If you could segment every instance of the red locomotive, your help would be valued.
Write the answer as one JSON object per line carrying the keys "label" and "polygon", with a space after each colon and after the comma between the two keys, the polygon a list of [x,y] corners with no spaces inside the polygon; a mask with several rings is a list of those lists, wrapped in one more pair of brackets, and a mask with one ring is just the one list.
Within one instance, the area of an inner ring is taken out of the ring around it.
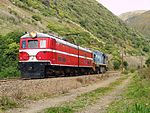
{"label": "red locomotive", "polygon": [[[106,62],[107,58],[106,55],[102,53],[97,51],[93,52],[89,50],[76,45],[70,43],[59,38],[58,37],[51,34],[46,34],[42,33],[30,32],[32,33],[28,33],[21,37],[20,41],[19,58],[19,63],[21,72],[21,76],[24,78],[42,78],[50,76],[57,76],[64,75],[68,76],[82,74],[89,74],[102,72],[106,71]],[[99,53],[100,54],[102,55],[100,57]]]}

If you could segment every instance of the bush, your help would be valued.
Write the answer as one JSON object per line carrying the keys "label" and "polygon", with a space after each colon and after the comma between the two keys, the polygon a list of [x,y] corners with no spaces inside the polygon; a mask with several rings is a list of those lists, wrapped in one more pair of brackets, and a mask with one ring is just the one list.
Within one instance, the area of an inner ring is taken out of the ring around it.
{"label": "bush", "polygon": [[148,58],[145,63],[149,68],[150,66],[150,58]]}
{"label": "bush", "polygon": [[133,68],[129,70],[131,71],[129,72],[134,73],[135,71],[135,69]]}
{"label": "bush", "polygon": [[0,109],[5,110],[12,108],[17,107],[17,103],[11,99],[5,96],[1,96],[3,97],[0,97]]}
{"label": "bush", "polygon": [[19,72],[17,64],[12,67],[10,63],[8,67],[3,67],[3,71],[2,69],[0,73],[0,78],[4,78],[13,77],[18,77],[20,74],[20,72]]}
{"label": "bush", "polygon": [[40,16],[36,15],[33,15],[32,18],[37,21],[41,21],[42,20]]}
{"label": "bush", "polygon": [[129,74],[129,72],[130,71],[127,70],[123,71],[123,74]]}
{"label": "bush", "polygon": [[129,62],[125,61],[124,60],[123,65],[125,68],[126,70],[128,66],[128,63]]}
{"label": "bush", "polygon": [[42,2],[45,6],[50,7],[50,1],[48,0],[43,0]]}
{"label": "bush", "polygon": [[9,33],[4,36],[0,36],[1,40],[0,41],[0,51],[1,49],[0,54],[0,78],[9,77],[15,77],[20,75],[18,68],[18,59],[17,55],[18,57],[19,48],[19,44],[20,36],[22,36],[22,32],[18,31],[14,31],[14,32]]}
{"label": "bush", "polygon": [[113,66],[115,70],[120,69],[121,62],[122,61],[116,60],[113,62]]}
{"label": "bush", "polygon": [[139,70],[139,74],[142,78],[146,79],[144,78],[149,79],[150,79],[150,67],[146,68],[144,68]]}
{"label": "bush", "polygon": [[149,47],[144,47],[143,50],[145,52],[149,52]]}

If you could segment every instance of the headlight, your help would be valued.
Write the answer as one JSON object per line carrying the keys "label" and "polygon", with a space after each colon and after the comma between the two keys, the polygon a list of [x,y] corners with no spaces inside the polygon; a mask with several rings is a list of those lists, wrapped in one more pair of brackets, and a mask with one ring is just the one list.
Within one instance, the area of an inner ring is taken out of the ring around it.
{"label": "headlight", "polygon": [[32,38],[36,38],[37,37],[37,33],[35,32],[30,32],[30,34],[29,34]]}

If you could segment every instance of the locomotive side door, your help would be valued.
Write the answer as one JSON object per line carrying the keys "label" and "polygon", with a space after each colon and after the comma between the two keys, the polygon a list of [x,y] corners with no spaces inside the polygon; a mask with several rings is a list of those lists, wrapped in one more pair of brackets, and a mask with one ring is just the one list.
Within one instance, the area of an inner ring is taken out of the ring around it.
{"label": "locomotive side door", "polygon": [[51,44],[50,42],[52,51],[52,57],[51,55],[52,59],[52,63],[55,64],[56,64],[57,60],[55,59],[57,59],[56,52],[56,40],[55,39],[51,39]]}

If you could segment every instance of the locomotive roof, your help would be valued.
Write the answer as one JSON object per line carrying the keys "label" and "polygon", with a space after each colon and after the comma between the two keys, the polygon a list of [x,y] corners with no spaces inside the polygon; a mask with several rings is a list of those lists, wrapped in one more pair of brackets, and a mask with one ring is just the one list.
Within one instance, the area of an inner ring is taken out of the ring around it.
{"label": "locomotive roof", "polygon": [[[72,47],[78,49],[79,48],[81,50],[92,53],[92,51],[90,50],[76,45],[68,42],[61,39],[60,39],[52,34],[38,33],[37,32],[37,37],[42,38],[50,38],[54,39],[59,43]],[[29,33],[26,34],[21,37],[22,38],[30,38],[31,37]]]}
{"label": "locomotive roof", "polygon": [[96,50],[94,51],[93,52],[93,53],[100,54],[105,54],[103,52]]}

